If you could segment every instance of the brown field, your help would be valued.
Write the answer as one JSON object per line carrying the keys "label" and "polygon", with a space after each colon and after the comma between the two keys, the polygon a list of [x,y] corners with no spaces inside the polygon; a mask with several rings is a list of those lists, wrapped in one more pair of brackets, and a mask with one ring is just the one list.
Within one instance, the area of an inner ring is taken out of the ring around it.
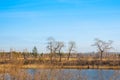
{"label": "brown field", "polygon": [[[120,68],[119,64],[115,65],[109,65],[105,64],[99,65],[98,63],[98,66],[95,62],[99,61],[100,61],[100,59],[88,58],[81,58],[80,61],[76,58],[70,58],[69,61],[65,58],[62,58],[62,62],[59,62],[59,58],[55,58],[52,60],[54,60],[52,64],[49,63],[49,58],[42,58],[41,60],[38,58],[28,58],[27,61],[29,63],[24,64],[24,62],[25,62],[23,58],[17,58],[17,59],[13,61],[16,61],[12,63],[8,62],[11,60],[7,59],[0,59],[0,62],[4,61],[7,63],[3,64],[1,62],[0,66],[0,70],[1,72],[4,68],[8,69],[12,67],[25,68],[60,68],[67,69],[65,68],[70,69],[120,69]],[[113,61],[110,63],[115,62],[113,59],[108,59],[110,60],[103,58],[103,61],[101,62],[106,62]],[[93,62],[95,63],[93,65],[91,62]],[[84,63],[86,64],[82,64],[80,63]],[[90,63],[87,63],[85,62],[89,62]],[[116,61],[118,61],[117,58]],[[79,62],[80,64],[77,64]],[[41,62],[42,60],[42,64]]]}

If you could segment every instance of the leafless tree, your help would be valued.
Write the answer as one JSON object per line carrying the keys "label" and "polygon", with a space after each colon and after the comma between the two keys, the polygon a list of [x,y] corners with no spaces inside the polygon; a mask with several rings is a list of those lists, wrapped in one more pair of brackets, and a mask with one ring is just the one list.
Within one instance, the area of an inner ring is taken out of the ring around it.
{"label": "leafless tree", "polygon": [[12,59],[13,55],[13,52],[12,54],[13,50],[14,49],[10,48],[10,54],[9,58]]}
{"label": "leafless tree", "polygon": [[60,57],[59,60],[61,62],[62,55],[61,51],[64,46],[64,43],[62,42],[57,42],[59,46],[58,49],[58,53]]}
{"label": "leafless tree", "polygon": [[60,43],[53,38],[51,37],[49,37],[48,40],[48,46],[47,47],[50,51],[50,57],[51,63],[53,58],[55,56],[58,50],[62,50],[59,48],[62,47]]}
{"label": "leafless tree", "polygon": [[27,60],[28,56],[28,50],[25,48],[23,51],[23,56],[24,60]]}
{"label": "leafless tree", "polygon": [[111,49],[112,48],[111,45],[113,41],[109,40],[108,42],[98,39],[95,39],[95,43],[91,46],[95,46],[100,54],[100,59],[102,63],[103,53],[104,53]]}
{"label": "leafless tree", "polygon": [[57,51],[60,57],[59,61],[61,61],[61,55],[62,57],[61,51],[64,46],[64,43],[60,41],[56,41],[54,38],[50,37],[49,36],[48,41],[47,49],[50,50],[50,60],[52,63],[53,57],[56,55]]}
{"label": "leafless tree", "polygon": [[68,48],[68,59],[67,57],[68,61],[70,57],[72,51],[75,51],[76,45],[77,44],[73,41],[71,41],[67,44],[69,45]]}
{"label": "leafless tree", "polygon": [[49,51],[50,49],[50,60],[52,64],[53,53],[54,49],[55,39],[52,37],[50,37],[47,39],[48,41],[47,45],[48,43],[47,48]]}
{"label": "leafless tree", "polygon": [[59,42],[55,41],[53,47],[53,54],[55,55],[60,46]]}

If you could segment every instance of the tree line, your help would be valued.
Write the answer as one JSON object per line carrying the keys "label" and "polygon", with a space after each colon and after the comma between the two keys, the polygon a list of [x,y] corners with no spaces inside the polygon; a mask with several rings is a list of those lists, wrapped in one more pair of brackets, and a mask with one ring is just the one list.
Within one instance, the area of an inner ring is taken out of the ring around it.
{"label": "tree line", "polygon": [[[75,53],[77,46],[76,48],[76,44],[75,41],[69,41],[68,43],[67,52],[68,53],[64,54],[64,49],[66,46],[64,42],[62,41],[58,41],[53,38],[54,37],[50,37],[47,39],[47,43],[46,47],[49,52],[48,54],[41,53],[40,55],[38,52],[38,50],[36,46],[33,47],[32,52],[28,52],[26,48],[23,52],[18,53],[17,53],[11,49],[7,56],[7,58],[11,59],[10,60],[14,59],[15,55],[17,57],[24,57],[22,58],[26,61],[25,62],[27,61],[29,57],[32,58],[34,58],[34,60],[39,58],[39,60],[42,60],[43,56],[48,56],[46,57],[50,59],[47,59],[51,62],[49,63],[53,63],[54,61],[54,57],[55,59],[57,55],[57,61],[61,62],[64,55],[67,61],[69,61],[71,57],[72,53]],[[96,47],[97,51],[98,55],[99,53],[100,64],[102,64],[103,56],[103,54],[109,52],[109,50],[113,48],[112,45],[113,41],[109,40],[110,41],[104,41],[99,39],[95,39],[94,45],[93,43],[92,46]],[[1,55],[1,57],[5,56],[7,54],[3,54],[6,52],[2,52]],[[21,53],[21,55],[19,54]]]}

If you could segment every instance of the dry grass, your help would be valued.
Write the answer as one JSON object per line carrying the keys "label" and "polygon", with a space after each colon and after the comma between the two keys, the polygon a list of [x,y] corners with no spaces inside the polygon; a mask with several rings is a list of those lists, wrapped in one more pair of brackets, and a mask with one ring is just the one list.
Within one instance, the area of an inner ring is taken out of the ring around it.
{"label": "dry grass", "polygon": [[[115,66],[103,65],[102,66],[98,65],[88,65],[90,64],[82,65],[64,65],[64,63],[68,63],[73,62],[73,63],[77,61],[78,61],[78,58],[70,58],[68,62],[67,58],[62,58],[62,62],[60,62],[61,64],[60,65],[48,64],[45,62],[50,60],[48,59],[50,58],[41,58],[45,61],[44,62],[43,64],[34,63],[36,64],[24,64],[24,58],[16,58],[18,59],[14,60],[16,62],[12,62],[15,64],[6,63],[8,64],[0,64],[0,70],[1,72],[5,70],[3,69],[8,69],[12,67],[23,68],[42,68],[40,69],[44,68],[48,68],[46,69],[51,68],[61,68],[65,69],[63,68],[67,69],[65,68],[71,69],[69,68],[74,69],[120,69],[120,66],[119,65]],[[100,59],[88,58],[81,58],[80,60],[85,61],[93,61],[98,60]],[[41,59],[37,58],[29,58],[26,60],[30,60],[33,61],[31,60],[38,61]],[[59,63],[59,58],[55,58],[53,59]],[[103,61],[107,61],[107,59],[103,58]],[[5,60],[7,61],[8,60],[9,62],[9,59]],[[113,61],[112,58],[111,60]]]}

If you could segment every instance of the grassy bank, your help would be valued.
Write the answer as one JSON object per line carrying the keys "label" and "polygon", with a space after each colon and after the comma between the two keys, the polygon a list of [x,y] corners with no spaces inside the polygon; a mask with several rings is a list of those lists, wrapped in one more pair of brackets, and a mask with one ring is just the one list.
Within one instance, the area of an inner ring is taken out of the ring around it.
{"label": "grassy bank", "polygon": [[70,65],[72,66],[68,65],[70,66],[64,66],[52,65],[48,65],[40,64],[42,65],[38,64],[32,64],[17,66],[19,65],[7,64],[4,64],[0,65],[0,71],[4,72],[2,71],[7,70],[13,68],[26,69],[104,69],[117,70],[115,69],[119,70],[120,68],[120,66],[108,66],[104,65],[100,66],[96,65],[93,66],[89,65],[80,66],[72,65],[74,66]]}
{"label": "grassy bank", "polygon": [[28,68],[26,69],[31,68],[44,69],[52,69],[50,68],[57,69],[120,69],[120,66],[103,66],[105,65],[101,66],[96,66],[98,65],[92,66],[86,66],[88,65],[84,66],[73,66],[75,65],[71,66],[64,66],[50,65],[23,65],[22,68]]}
{"label": "grassy bank", "polygon": [[119,70],[120,68],[120,60],[118,59],[114,60],[112,59],[107,60],[109,59],[103,59],[102,62],[98,59],[90,58],[83,58],[79,59],[75,58],[70,58],[68,61],[66,58],[62,58],[62,61],[59,61],[59,58],[56,58],[52,60],[52,64],[51,61],[50,62],[49,58],[26,58],[28,59],[20,58],[17,58],[13,59],[1,59],[0,62],[0,72],[4,72],[14,69],[109,69],[113,70],[115,69]]}

